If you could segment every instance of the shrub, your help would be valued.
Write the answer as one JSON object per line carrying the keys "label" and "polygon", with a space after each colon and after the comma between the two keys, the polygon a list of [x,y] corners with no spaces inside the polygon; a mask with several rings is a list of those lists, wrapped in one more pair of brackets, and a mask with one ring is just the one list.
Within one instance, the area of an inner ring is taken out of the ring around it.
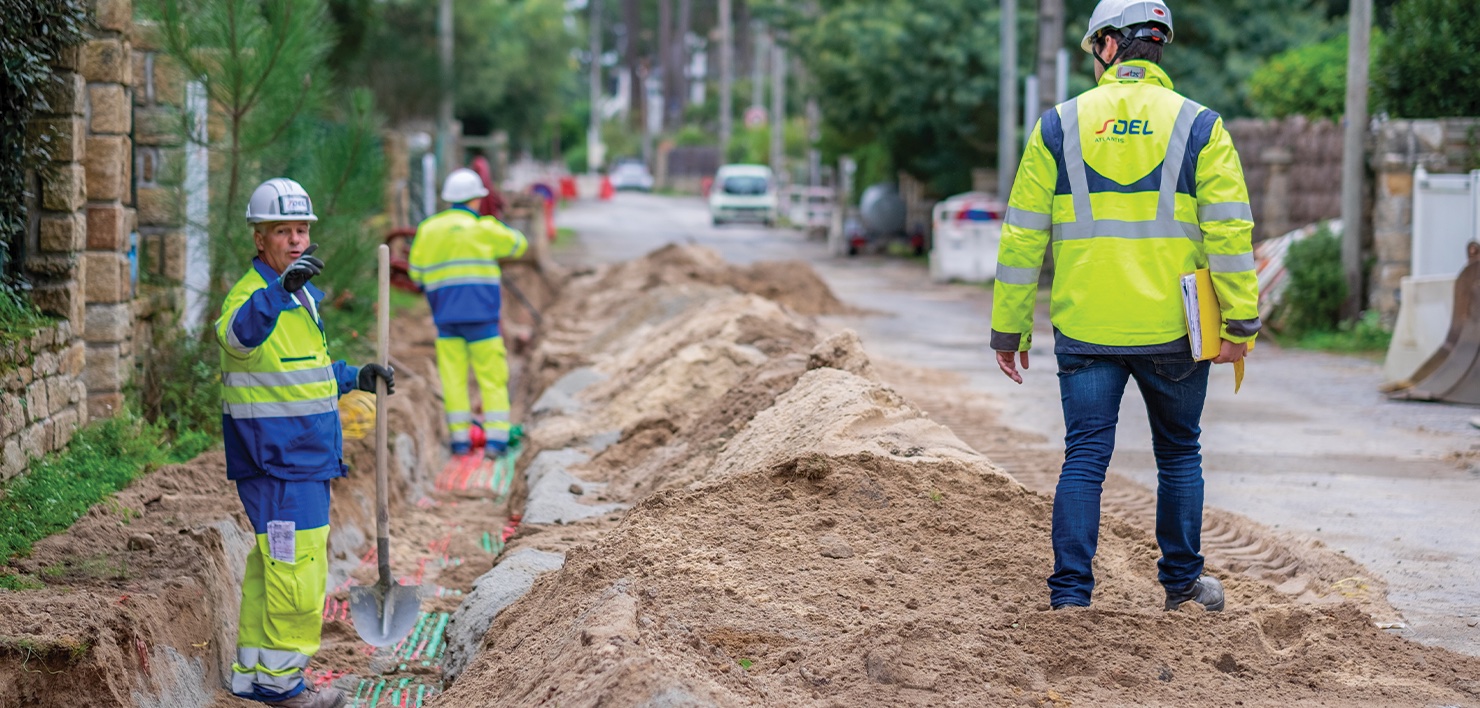
{"label": "shrub", "polygon": [[1403,0],[1393,8],[1390,35],[1373,75],[1373,82],[1382,101],[1394,116],[1410,118],[1436,118],[1480,115],[1480,93],[1472,90],[1480,69],[1480,6],[1475,0]]}
{"label": "shrub", "polygon": [[[1296,115],[1318,118],[1337,119],[1344,115],[1348,45],[1347,36],[1343,34],[1320,43],[1298,47],[1272,57],[1253,74],[1249,82],[1250,100],[1259,116],[1279,118]],[[1371,55],[1379,57],[1383,43],[1383,35],[1374,32]]]}
{"label": "shrub", "polygon": [[1290,246],[1285,262],[1290,284],[1285,292],[1280,319],[1284,329],[1296,334],[1335,329],[1339,321],[1341,308],[1348,291],[1341,259],[1341,239],[1323,227],[1315,234]]}

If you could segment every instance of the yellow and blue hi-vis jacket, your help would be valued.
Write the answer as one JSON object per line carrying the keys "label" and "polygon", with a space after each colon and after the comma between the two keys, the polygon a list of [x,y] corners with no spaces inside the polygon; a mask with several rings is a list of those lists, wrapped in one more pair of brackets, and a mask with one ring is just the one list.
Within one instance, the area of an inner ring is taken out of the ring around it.
{"label": "yellow and blue hi-vis jacket", "polygon": [[501,272],[498,259],[519,257],[527,250],[528,242],[524,235],[490,216],[479,216],[471,209],[458,205],[428,218],[419,225],[409,255],[410,277],[426,294],[437,325],[497,322],[500,318],[501,294],[500,284]]}
{"label": "yellow and blue hi-vis jacket", "polygon": [[1030,348],[1038,281],[1046,245],[1052,243],[1055,267],[1050,313],[1059,351],[1078,353],[1162,353],[1187,350],[1187,332],[1180,288],[1180,275],[1208,267],[1223,313],[1221,337],[1233,342],[1250,342],[1260,330],[1252,239],[1253,219],[1240,161],[1219,115],[1174,92],[1170,78],[1154,63],[1138,60],[1112,66],[1097,87],[1044,113],[1027,144],[1005,215],[994,294],[991,346],[996,351],[1025,351]]}
{"label": "yellow and blue hi-vis jacket", "polygon": [[253,266],[228,292],[215,330],[221,347],[223,430],[229,480],[265,475],[292,481],[326,480],[344,475],[341,426],[338,414],[338,397],[355,388],[359,368],[330,359],[317,305],[325,295],[310,283],[300,289],[301,300],[283,288],[276,273],[260,259],[254,259]]}

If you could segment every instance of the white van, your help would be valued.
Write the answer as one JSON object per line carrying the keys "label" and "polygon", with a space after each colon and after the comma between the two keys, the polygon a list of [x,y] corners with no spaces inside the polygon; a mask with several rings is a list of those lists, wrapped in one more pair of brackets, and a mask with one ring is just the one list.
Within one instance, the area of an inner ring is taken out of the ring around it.
{"label": "white van", "polygon": [[777,219],[778,201],[776,186],[771,169],[765,165],[735,164],[722,166],[717,172],[709,194],[709,206],[713,224],[717,226],[734,221],[760,222],[768,226],[774,225]]}

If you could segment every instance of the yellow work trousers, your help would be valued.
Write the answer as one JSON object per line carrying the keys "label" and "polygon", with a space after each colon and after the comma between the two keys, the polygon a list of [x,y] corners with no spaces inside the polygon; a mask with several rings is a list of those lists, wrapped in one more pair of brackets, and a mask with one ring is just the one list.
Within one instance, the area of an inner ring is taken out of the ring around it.
{"label": "yellow work trousers", "polygon": [[476,341],[453,337],[440,337],[435,341],[439,373],[442,383],[444,406],[454,452],[463,452],[469,448],[472,418],[469,397],[468,373],[470,366],[478,383],[482,399],[483,423],[487,452],[500,455],[508,446],[511,426],[509,408],[507,355],[503,339],[497,336]]}

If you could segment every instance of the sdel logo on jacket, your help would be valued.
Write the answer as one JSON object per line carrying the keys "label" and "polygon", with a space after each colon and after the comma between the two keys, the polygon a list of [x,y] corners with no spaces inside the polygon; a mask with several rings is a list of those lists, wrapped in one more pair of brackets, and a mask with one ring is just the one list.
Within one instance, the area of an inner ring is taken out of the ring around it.
{"label": "sdel logo on jacket", "polygon": [[1108,131],[1112,136],[1135,135],[1154,135],[1148,120],[1137,119],[1133,120],[1116,119],[1112,118],[1105,121],[1100,129],[1096,131],[1095,135],[1104,137],[1097,138],[1097,142],[1112,140],[1119,142],[1124,142],[1124,140],[1105,135]]}

